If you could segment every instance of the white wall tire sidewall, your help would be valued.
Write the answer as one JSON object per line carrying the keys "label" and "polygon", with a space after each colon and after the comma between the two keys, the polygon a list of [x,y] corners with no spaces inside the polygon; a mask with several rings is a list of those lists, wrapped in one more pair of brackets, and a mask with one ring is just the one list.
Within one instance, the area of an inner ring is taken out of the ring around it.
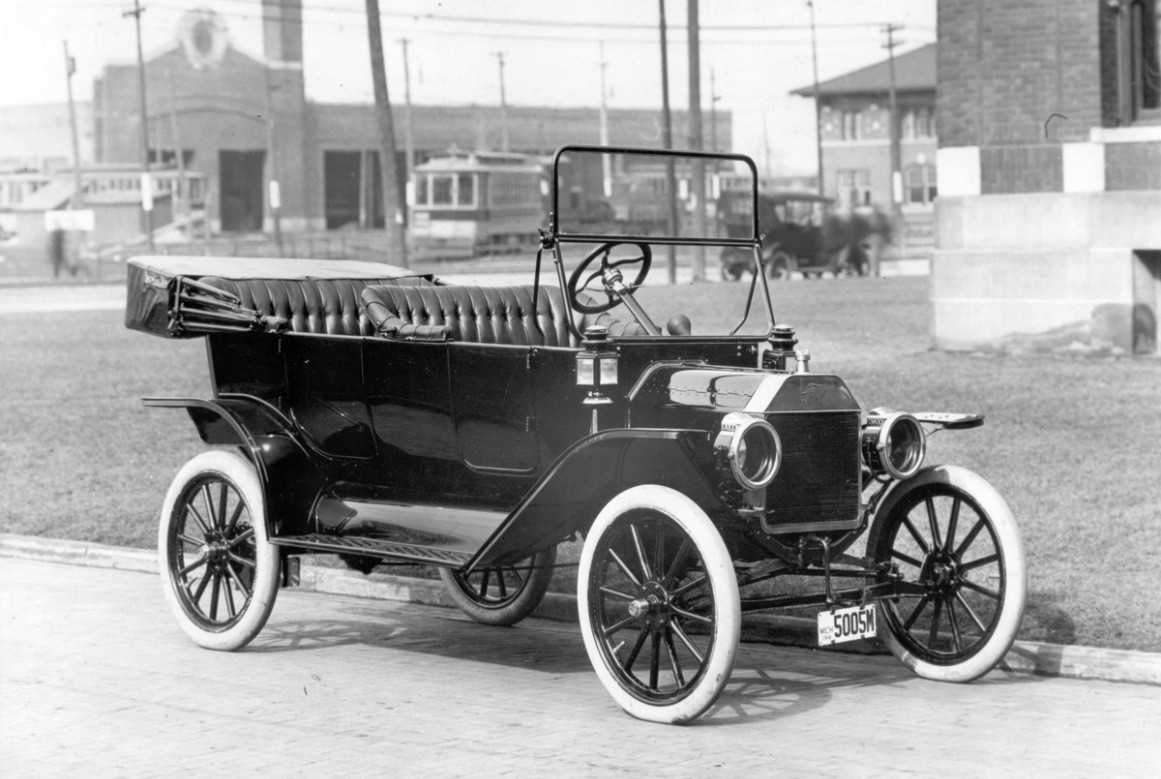
{"label": "white wall tire sidewall", "polygon": [[[906,666],[921,677],[931,680],[962,683],[975,680],[986,674],[1002,661],[1015,640],[1023,615],[1027,590],[1027,569],[1021,537],[1013,515],[1007,503],[995,488],[981,476],[969,470],[956,466],[936,466],[924,470],[911,479],[896,486],[885,499],[876,515],[885,518],[912,489],[936,483],[945,484],[958,488],[969,494],[990,519],[998,539],[1005,569],[1005,592],[998,624],[984,647],[970,657],[959,663],[948,665],[935,664],[921,659],[904,647],[889,629],[881,630],[881,638],[892,653]],[[869,539],[872,544],[878,536],[874,524]]]}
{"label": "white wall tire sidewall", "polygon": [[[280,558],[278,549],[269,542],[263,491],[257,472],[252,463],[240,454],[222,450],[211,450],[194,457],[179,470],[166,495],[159,521],[158,544],[159,571],[163,590],[172,613],[187,636],[198,645],[208,649],[230,651],[244,647],[261,631],[271,612],[279,588]],[[221,632],[209,631],[191,620],[183,608],[168,568],[168,534],[176,504],[188,483],[205,472],[211,472],[225,477],[235,485],[246,501],[254,528],[257,561],[251,601],[241,620]]]}
{"label": "white wall tire sidewall", "polygon": [[[588,656],[601,683],[618,704],[632,716],[648,721],[669,724],[682,724],[694,720],[712,706],[728,682],[739,644],[741,619],[740,597],[732,561],[717,529],[698,505],[676,490],[658,485],[641,485],[624,491],[612,499],[600,512],[587,535],[582,551],[577,584],[579,621]],[[716,613],[713,647],[706,670],[693,691],[679,701],[663,705],[651,704],[640,700],[622,688],[614,673],[606,666],[589,618],[588,586],[599,539],[617,518],[629,511],[647,509],[661,513],[673,520],[694,542],[706,566],[714,596]]]}
{"label": "white wall tire sidewall", "polygon": [[516,624],[534,611],[542,601],[552,580],[557,549],[553,548],[536,554],[533,559],[536,566],[529,574],[530,578],[517,598],[502,608],[489,609],[481,606],[463,591],[452,570],[447,568],[440,568],[439,573],[446,593],[458,608],[474,620],[482,624],[497,626],[508,626]]}

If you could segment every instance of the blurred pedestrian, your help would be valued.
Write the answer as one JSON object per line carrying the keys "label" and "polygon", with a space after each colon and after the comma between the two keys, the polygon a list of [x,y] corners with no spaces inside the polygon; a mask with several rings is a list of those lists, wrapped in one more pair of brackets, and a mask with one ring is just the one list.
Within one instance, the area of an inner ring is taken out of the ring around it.
{"label": "blurred pedestrian", "polygon": [[50,259],[52,264],[53,278],[55,279],[59,278],[61,270],[65,266],[66,258],[66,238],[65,231],[58,227],[52,230],[50,236]]}

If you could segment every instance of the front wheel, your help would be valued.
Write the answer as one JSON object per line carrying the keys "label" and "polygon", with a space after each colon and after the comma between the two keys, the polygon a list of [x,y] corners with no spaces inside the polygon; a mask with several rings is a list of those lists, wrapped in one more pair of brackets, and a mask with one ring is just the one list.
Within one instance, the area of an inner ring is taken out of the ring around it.
{"label": "front wheel", "polygon": [[444,568],[439,571],[445,590],[458,607],[472,619],[483,624],[499,626],[509,626],[517,623],[533,612],[541,602],[552,580],[556,556],[555,546],[513,564],[476,569],[466,574]]}
{"label": "front wheel", "polygon": [[730,676],[740,636],[740,598],[733,565],[722,538],[706,514],[694,502],[673,489],[657,485],[643,485],[626,490],[610,501],[598,515],[584,543],[578,575],[578,608],[585,647],[599,679],[618,704],[636,718],[663,723],[686,723],[703,714],[720,695]]}
{"label": "front wheel", "polygon": [[281,555],[268,539],[263,491],[254,465],[238,453],[214,450],[194,457],[180,469],[167,493],[160,518],[158,546],[161,579],[167,600],[182,629],[197,645],[214,650],[236,650],[248,644],[263,628],[272,610],[278,590]]}
{"label": "front wheel", "polygon": [[894,489],[877,512],[868,537],[868,554],[875,562],[895,564],[910,592],[895,599],[880,601],[886,629],[882,639],[897,658],[921,677],[940,681],[967,682],[985,675],[1003,659],[1016,637],[1023,614],[1026,592],[1026,567],[1021,539],[1010,509],[996,490],[983,478],[961,467],[940,466],[929,468]]}

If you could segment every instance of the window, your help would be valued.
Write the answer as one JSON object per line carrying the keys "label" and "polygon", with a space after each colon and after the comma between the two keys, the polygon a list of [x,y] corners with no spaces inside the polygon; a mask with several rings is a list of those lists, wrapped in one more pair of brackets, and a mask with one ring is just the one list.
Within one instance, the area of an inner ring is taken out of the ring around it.
{"label": "window", "polygon": [[849,209],[862,205],[869,205],[871,202],[870,173],[868,169],[840,169],[837,173],[837,200],[840,208]]}
{"label": "window", "polygon": [[470,174],[459,174],[457,177],[457,190],[456,203],[460,206],[470,207],[475,205],[475,176]]}
{"label": "window", "polygon": [[1158,8],[1161,0],[1111,0],[1108,4],[1115,16],[1117,75],[1117,107],[1121,124],[1130,124],[1145,118],[1161,118],[1161,76],[1158,53],[1158,39],[1161,35],[1161,15]]}
{"label": "window", "polygon": [[840,111],[841,120],[842,140],[854,140],[860,138],[860,116],[859,112],[853,111]]}
{"label": "window", "polygon": [[447,205],[449,206],[453,204],[453,176],[447,175],[437,175],[431,177],[432,205]]}
{"label": "window", "polygon": [[905,194],[905,201],[909,204],[929,204],[935,199],[937,192],[935,167],[930,164],[922,164],[909,166],[905,172],[906,189]]}
{"label": "window", "polygon": [[476,206],[476,176],[472,174],[420,174],[415,177],[415,206],[440,206],[454,208],[471,208]]}
{"label": "window", "polygon": [[901,137],[909,139],[934,137],[933,128],[932,110],[928,108],[919,108],[907,111],[902,117],[901,126]]}
{"label": "window", "polygon": [[[505,172],[495,172],[490,174],[490,205],[495,207],[539,205],[540,201],[539,182],[538,176],[525,173]],[[580,208],[579,202],[573,207]]]}

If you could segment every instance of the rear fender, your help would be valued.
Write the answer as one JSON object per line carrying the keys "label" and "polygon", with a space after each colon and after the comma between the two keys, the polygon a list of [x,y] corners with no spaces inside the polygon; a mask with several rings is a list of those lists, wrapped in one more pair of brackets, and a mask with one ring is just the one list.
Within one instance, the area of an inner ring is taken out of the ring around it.
{"label": "rear fender", "polygon": [[520,560],[541,549],[553,546],[574,533],[587,531],[602,507],[621,491],[643,484],[657,484],[673,488],[690,498],[712,516],[722,505],[708,476],[713,470],[708,432],[695,430],[615,429],[600,432],[580,440],[558,458],[471,560],[468,569]]}
{"label": "rear fender", "polygon": [[185,408],[197,429],[200,437],[206,445],[237,447],[256,467],[267,507],[266,522],[270,537],[307,533],[311,505],[325,482],[324,476],[298,441],[289,422],[276,410],[257,400],[239,397],[210,400],[191,398],[144,398],[143,405],[155,408]]}

